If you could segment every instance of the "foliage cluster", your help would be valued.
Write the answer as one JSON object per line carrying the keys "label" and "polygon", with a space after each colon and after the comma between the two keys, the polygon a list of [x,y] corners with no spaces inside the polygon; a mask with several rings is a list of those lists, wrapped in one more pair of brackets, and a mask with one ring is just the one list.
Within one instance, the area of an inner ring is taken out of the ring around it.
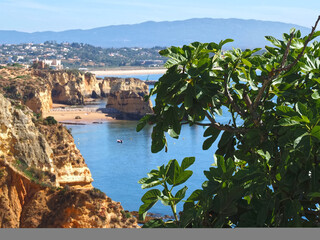
{"label": "foliage cluster", "polygon": [[53,116],[49,116],[47,117],[44,119],[43,119],[42,123],[45,125],[53,125],[57,124],[57,122]]}
{"label": "foliage cluster", "polygon": [[[167,147],[166,132],[173,138],[178,138],[183,124],[205,126],[203,149],[208,150],[214,142],[218,140],[218,148],[215,153],[215,166],[203,172],[208,180],[202,184],[202,188],[195,191],[185,201],[181,217],[174,222],[174,226],[179,227],[307,227],[320,226],[319,212],[320,187],[320,43],[314,40],[320,33],[315,31],[320,15],[309,36],[302,37],[300,32],[293,29],[280,40],[270,36],[265,37],[273,46],[266,46],[266,52],[260,55],[254,54],[260,49],[248,50],[235,49],[222,52],[223,45],[233,40],[227,39],[218,43],[204,43],[195,42],[187,46],[167,48],[159,53],[169,59],[165,65],[168,69],[151,91],[150,95],[156,95],[154,114],[143,117],[136,128],[138,132],[148,123],[153,124],[151,152],[158,152]],[[218,122],[216,115],[220,115],[228,111],[230,118],[230,122]],[[152,227],[164,227],[173,225],[157,220],[148,225]],[[153,197],[162,200],[164,193],[153,190]],[[169,175],[164,174],[161,184],[171,181]],[[153,169],[148,175],[151,180],[156,173]],[[144,195],[142,207],[146,204]],[[167,168],[163,166],[160,171]]]}

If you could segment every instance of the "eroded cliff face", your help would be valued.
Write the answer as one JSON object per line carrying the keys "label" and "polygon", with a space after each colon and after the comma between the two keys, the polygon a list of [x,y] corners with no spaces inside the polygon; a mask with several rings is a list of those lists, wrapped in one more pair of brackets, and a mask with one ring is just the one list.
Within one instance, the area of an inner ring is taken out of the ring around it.
{"label": "eroded cliff face", "polygon": [[0,93],[0,157],[6,156],[6,162],[11,165],[15,164],[17,160],[29,166],[37,166],[40,170],[54,172],[54,165],[52,160],[53,152],[45,138],[37,129],[32,119],[32,112],[27,109],[24,112],[17,103],[8,101]]}
{"label": "eroded cliff face", "polygon": [[91,182],[93,181],[90,171],[85,163],[84,159],[79,151],[76,146],[73,138],[67,130],[66,128],[59,124],[51,126],[39,125],[38,124],[38,128],[43,135],[46,139],[50,147],[53,151],[52,159],[55,166],[56,180],[61,187],[66,185],[73,186],[79,185],[78,186],[86,188],[92,188]]}
{"label": "eroded cliff face", "polygon": [[140,119],[144,114],[152,112],[152,106],[151,101],[144,102],[143,96],[149,94],[148,86],[141,80],[134,78],[116,78],[108,77],[102,80],[97,80],[94,74],[86,73],[82,73],[78,71],[63,71],[19,69],[0,69],[0,92],[9,98],[18,100],[23,104],[27,106],[35,113],[48,113],[52,107],[52,103],[58,103],[70,105],[79,105],[84,104],[85,98],[90,97],[98,98],[101,97],[108,98],[108,107],[112,107],[122,113],[121,118],[130,119]]}
{"label": "eroded cliff face", "polygon": [[87,227],[138,227],[136,219],[126,215],[119,203],[113,201],[103,193],[93,188],[91,184],[92,180],[91,173],[68,131],[60,124],[49,126],[42,125],[40,121],[35,119],[31,110],[27,108],[23,111],[18,103],[7,99],[0,94],[0,227]]}
{"label": "eroded cliff face", "polygon": [[126,119],[139,119],[143,116],[148,113],[152,113],[152,105],[151,100],[144,102],[144,96],[149,94],[148,84],[147,86],[143,81],[135,78],[128,78],[124,79],[120,78],[106,78],[103,80],[110,83],[110,88],[107,101],[107,107],[113,108],[121,112],[119,118]]}
{"label": "eroded cliff face", "polygon": [[84,104],[84,99],[87,97],[101,97],[101,92],[100,87],[95,75],[88,73],[84,73],[77,71],[62,71],[42,70],[11,68],[4,69],[0,69],[0,93],[2,93],[9,98],[19,100],[23,104],[27,106],[36,113],[42,113],[49,112],[52,107],[52,103],[59,103],[71,105]]}
{"label": "eroded cliff face", "polygon": [[109,77],[105,77],[102,81],[104,82],[103,83],[100,90],[106,94],[112,94],[119,91],[126,91],[139,92],[143,92],[144,94],[148,94],[149,92],[148,85],[145,84],[142,80],[135,78],[125,78]]}
{"label": "eroded cliff face", "polygon": [[35,70],[34,74],[39,76],[44,79],[45,79],[51,83],[51,91],[52,101],[56,103],[68,104],[69,105],[84,104],[84,97],[100,97],[101,93],[99,85],[95,75],[88,73],[83,73],[76,71],[51,71]]}
{"label": "eroded cliff face", "polygon": [[50,110],[52,107],[51,89],[52,89],[51,83],[45,79],[35,75],[33,70],[17,68],[8,69],[10,68],[6,68],[4,69],[0,69],[0,93],[2,93],[6,96],[12,99],[19,100],[21,103],[26,105],[36,113],[46,112]]}
{"label": "eroded cliff face", "polygon": [[152,113],[152,104],[150,99],[147,103],[144,100],[143,94],[131,91],[119,91],[109,95],[108,100],[107,107],[110,107],[116,109],[121,112],[118,117],[120,119],[127,119],[138,120],[146,114],[148,113]]}

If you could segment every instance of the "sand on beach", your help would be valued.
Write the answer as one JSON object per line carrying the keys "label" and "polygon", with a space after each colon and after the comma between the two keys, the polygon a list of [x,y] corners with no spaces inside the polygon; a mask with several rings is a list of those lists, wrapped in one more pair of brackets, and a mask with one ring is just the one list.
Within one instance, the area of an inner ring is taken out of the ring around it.
{"label": "sand on beach", "polygon": [[110,69],[93,71],[89,71],[97,76],[110,75],[137,75],[156,74],[163,74],[165,73],[167,69],[163,68],[164,69]]}
{"label": "sand on beach", "polygon": [[[105,113],[100,112],[96,112],[74,109],[70,108],[70,106],[62,104],[53,104],[53,107],[51,111],[43,114],[43,118],[45,118],[49,116],[53,116],[58,122],[65,123],[86,124],[98,123],[102,122],[111,121],[115,121],[115,119]],[[77,116],[81,117],[79,118],[81,119],[76,119]]]}
{"label": "sand on beach", "polygon": [[[97,123],[116,120],[104,113],[99,112],[95,112],[75,111],[51,111],[49,112],[44,114],[43,117],[45,118],[48,116],[53,116],[58,122],[65,123],[82,123],[89,124],[97,122]],[[78,115],[81,119],[75,119]]]}

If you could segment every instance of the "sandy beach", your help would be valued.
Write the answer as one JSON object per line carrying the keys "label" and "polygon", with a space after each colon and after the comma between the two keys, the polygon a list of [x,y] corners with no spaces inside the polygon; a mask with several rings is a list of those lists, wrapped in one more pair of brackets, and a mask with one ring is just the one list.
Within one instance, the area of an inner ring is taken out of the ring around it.
{"label": "sandy beach", "polygon": [[[61,104],[53,104],[53,107],[50,112],[44,113],[43,116],[45,118],[49,116],[53,116],[58,122],[72,124],[70,123],[81,124],[85,124],[102,123],[108,121],[116,121],[114,118],[105,113],[99,112],[90,111],[90,109],[86,108],[80,109],[82,108],[71,108],[70,106]],[[77,120],[76,117],[81,117]]]}
{"label": "sandy beach", "polygon": [[93,71],[89,71],[97,76],[110,75],[137,75],[156,74],[163,74],[165,73],[167,69],[163,68],[164,69],[110,69]]}

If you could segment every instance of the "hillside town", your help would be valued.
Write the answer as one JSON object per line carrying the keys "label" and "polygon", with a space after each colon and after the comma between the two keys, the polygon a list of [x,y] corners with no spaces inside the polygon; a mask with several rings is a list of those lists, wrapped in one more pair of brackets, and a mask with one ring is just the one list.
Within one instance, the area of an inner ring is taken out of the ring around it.
{"label": "hillside town", "polygon": [[41,68],[47,67],[59,70],[65,68],[77,68],[81,70],[105,68],[106,67],[133,66],[150,67],[162,67],[166,59],[158,54],[159,51],[164,48],[159,47],[149,48],[140,48],[136,47],[126,48],[106,48],[96,47],[88,44],[76,43],[58,43],[51,41],[47,41],[39,44],[30,43],[18,44],[0,44],[0,65],[15,64],[20,64],[30,66],[36,63]]}

